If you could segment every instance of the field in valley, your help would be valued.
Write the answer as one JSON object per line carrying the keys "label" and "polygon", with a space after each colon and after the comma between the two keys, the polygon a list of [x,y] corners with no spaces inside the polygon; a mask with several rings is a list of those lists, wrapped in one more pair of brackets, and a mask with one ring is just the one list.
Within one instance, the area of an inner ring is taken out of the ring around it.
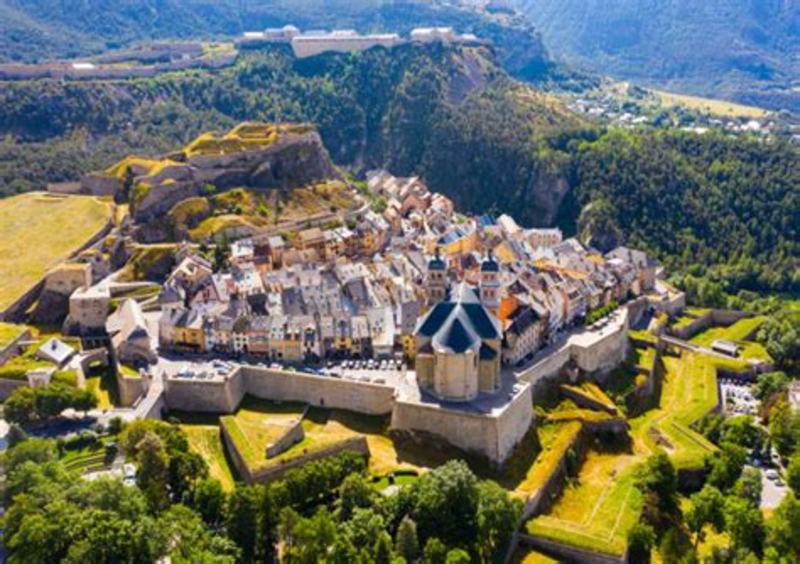
{"label": "field in valley", "polygon": [[734,103],[729,101],[705,98],[656,90],[652,90],[652,93],[660,100],[661,104],[668,107],[679,106],[683,106],[692,110],[704,112],[721,117],[736,118],[761,118],[766,116],[769,112],[761,108]]}
{"label": "field in valley", "polygon": [[28,193],[0,200],[0,312],[10,306],[49,270],[57,265],[80,247],[104,226],[111,214],[111,205],[92,197],[80,196],[60,197],[39,193]]}

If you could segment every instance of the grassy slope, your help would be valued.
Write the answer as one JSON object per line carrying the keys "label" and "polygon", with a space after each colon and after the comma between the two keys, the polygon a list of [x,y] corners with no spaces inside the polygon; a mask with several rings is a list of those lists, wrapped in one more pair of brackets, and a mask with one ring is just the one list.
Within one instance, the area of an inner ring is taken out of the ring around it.
{"label": "grassy slope", "polygon": [[94,198],[86,197],[57,198],[37,193],[30,193],[0,200],[0,311],[10,305],[51,268],[58,264],[100,230],[110,216],[110,206]]}
{"label": "grassy slope", "polygon": [[644,461],[658,446],[665,448],[678,468],[689,468],[701,465],[705,457],[716,448],[701,436],[689,428],[690,424],[709,411],[717,403],[717,391],[714,367],[705,357],[686,354],[681,357],[668,357],[664,359],[665,373],[660,401],[658,407],[630,421],[633,446],[630,453],[605,453],[590,451],[574,483],[568,486],[559,500],[548,513],[529,521],[526,527],[529,533],[613,554],[620,554],[625,551],[627,530],[639,520],[640,496],[634,485],[635,466]]}
{"label": "grassy slope", "polygon": [[765,110],[757,107],[734,103],[729,101],[678,94],[657,90],[652,91],[658,98],[663,106],[669,107],[680,106],[722,117],[735,118],[743,117],[756,118],[764,117],[769,113]]}

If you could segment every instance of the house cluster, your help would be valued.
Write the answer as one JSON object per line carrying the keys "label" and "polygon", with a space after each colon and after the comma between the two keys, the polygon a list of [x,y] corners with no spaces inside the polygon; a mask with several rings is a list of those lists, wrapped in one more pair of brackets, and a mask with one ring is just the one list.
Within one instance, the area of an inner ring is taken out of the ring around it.
{"label": "house cluster", "polygon": [[320,31],[316,30],[303,32],[293,25],[287,25],[280,28],[271,28],[261,31],[245,32],[238,44],[245,48],[266,43],[285,43],[290,44],[295,55],[299,58],[314,56],[324,52],[333,51],[343,52],[364,50],[377,46],[391,48],[409,41],[421,43],[441,42],[445,43],[466,42],[476,42],[477,38],[472,34],[457,34],[452,27],[434,27],[416,28],[411,31],[408,41],[396,33],[361,34],[351,29],[339,29],[331,31]]}
{"label": "house cluster", "polygon": [[[397,178],[381,170],[368,175],[368,189],[374,206],[350,227],[313,228],[283,237],[275,235],[238,240],[232,244],[226,270],[215,272],[207,260],[186,250],[163,287],[159,300],[161,311],[159,337],[161,349],[258,355],[277,361],[296,363],[338,358],[398,357],[426,359],[424,381],[436,388],[436,369],[431,360],[436,350],[472,351],[475,358],[469,382],[461,381],[463,397],[497,386],[500,365],[516,365],[556,338],[564,329],[583,321],[589,311],[655,290],[656,264],[642,252],[622,247],[604,255],[572,239],[563,240],[558,229],[524,229],[508,215],[470,217],[456,214],[448,197],[431,192],[418,178]],[[470,313],[477,310],[476,303],[489,313],[490,322]],[[451,397],[455,390],[441,390],[441,395]]]}

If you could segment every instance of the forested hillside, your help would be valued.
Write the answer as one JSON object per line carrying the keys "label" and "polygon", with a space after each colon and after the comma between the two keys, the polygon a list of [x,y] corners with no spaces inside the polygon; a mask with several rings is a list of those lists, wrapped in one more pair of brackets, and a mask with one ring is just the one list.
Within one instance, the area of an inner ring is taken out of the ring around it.
{"label": "forested hillside", "polygon": [[82,172],[104,167],[130,152],[159,153],[173,150],[204,130],[227,128],[241,120],[314,122],[336,163],[356,173],[382,166],[399,175],[421,174],[433,190],[445,192],[465,211],[511,212],[524,225],[563,225],[570,234],[578,229],[602,249],[622,241],[649,249],[672,267],[727,281],[728,289],[797,291],[800,160],[796,145],[674,132],[605,132],[571,113],[557,100],[512,80],[494,63],[491,49],[409,45],[393,50],[374,49],[361,54],[331,54],[298,61],[284,47],[246,53],[234,67],[219,72],[197,71],[168,74],[154,79],[89,83],[44,81],[8,84],[0,92],[0,133],[6,138],[0,146],[0,194],[42,188],[46,182],[77,179]]}
{"label": "forested hillside", "polygon": [[788,108],[800,111],[800,95],[792,89],[800,75],[800,4],[795,1],[767,0],[684,0],[658,1],[628,0],[517,0],[517,4],[542,33],[546,44],[557,54],[582,63],[599,72],[645,84],[656,85],[679,92],[726,98],[775,109]]}

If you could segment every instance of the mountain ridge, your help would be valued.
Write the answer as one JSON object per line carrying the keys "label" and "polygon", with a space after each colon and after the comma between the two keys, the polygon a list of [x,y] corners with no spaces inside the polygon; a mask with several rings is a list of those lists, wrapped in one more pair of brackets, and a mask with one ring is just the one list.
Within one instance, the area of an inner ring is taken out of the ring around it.
{"label": "mountain ridge", "polygon": [[772,109],[800,110],[800,95],[792,89],[797,87],[800,74],[800,4],[793,0],[708,0],[699,3],[686,0],[622,0],[611,3],[600,0],[516,0],[516,4],[542,34],[546,45],[558,47],[558,55],[601,73],[682,93],[724,98]]}

